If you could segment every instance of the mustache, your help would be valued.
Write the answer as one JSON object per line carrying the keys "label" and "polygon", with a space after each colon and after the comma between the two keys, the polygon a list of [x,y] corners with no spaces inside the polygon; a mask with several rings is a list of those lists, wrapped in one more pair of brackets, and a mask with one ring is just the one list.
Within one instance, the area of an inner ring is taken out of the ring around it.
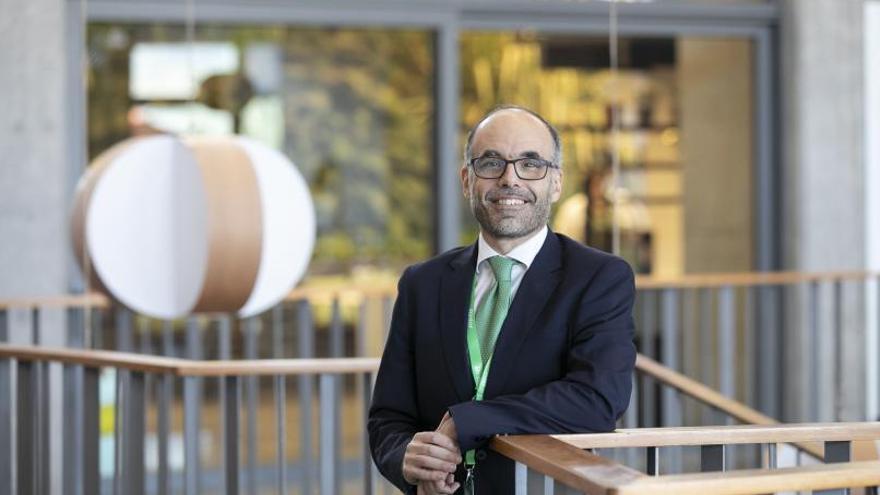
{"label": "mustache", "polygon": [[496,201],[502,199],[520,199],[524,201],[533,202],[536,200],[535,195],[530,191],[514,188],[500,188],[490,190],[485,196],[485,200],[490,201]]}

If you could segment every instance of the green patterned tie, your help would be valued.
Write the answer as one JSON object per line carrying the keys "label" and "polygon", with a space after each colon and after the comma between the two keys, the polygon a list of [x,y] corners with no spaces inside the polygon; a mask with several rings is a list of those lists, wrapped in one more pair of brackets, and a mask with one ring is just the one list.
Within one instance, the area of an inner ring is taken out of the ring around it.
{"label": "green patterned tie", "polygon": [[484,367],[491,355],[502,325],[509,309],[511,301],[511,272],[516,261],[510,258],[502,256],[494,256],[488,259],[495,277],[495,285],[483,298],[476,309],[475,320],[476,328],[480,341],[481,357]]}

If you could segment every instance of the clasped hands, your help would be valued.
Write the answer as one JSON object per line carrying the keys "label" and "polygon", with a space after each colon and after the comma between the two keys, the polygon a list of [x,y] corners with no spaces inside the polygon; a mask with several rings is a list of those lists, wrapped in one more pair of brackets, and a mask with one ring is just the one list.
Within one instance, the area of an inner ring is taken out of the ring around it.
{"label": "clasped hands", "polygon": [[417,433],[406,447],[402,469],[404,479],[411,484],[417,485],[417,491],[419,495],[452,494],[458,489],[460,484],[454,480],[454,475],[457,465],[463,461],[457,440],[457,434],[453,420],[447,411],[436,430]]}

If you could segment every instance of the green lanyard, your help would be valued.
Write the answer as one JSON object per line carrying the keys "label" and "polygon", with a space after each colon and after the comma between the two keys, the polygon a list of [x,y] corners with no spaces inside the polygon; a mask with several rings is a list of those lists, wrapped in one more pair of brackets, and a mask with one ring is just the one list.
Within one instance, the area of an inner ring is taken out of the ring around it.
{"label": "green lanyard", "polygon": [[[488,375],[494,352],[494,346],[489,358],[484,367],[482,360],[479,338],[477,334],[475,318],[475,306],[477,279],[475,274],[472,289],[470,307],[469,309],[467,327],[467,336],[468,352],[470,363],[471,371],[476,387],[475,394],[473,400],[479,401],[483,399]],[[474,449],[466,452],[465,461],[465,465],[472,468],[476,462]]]}

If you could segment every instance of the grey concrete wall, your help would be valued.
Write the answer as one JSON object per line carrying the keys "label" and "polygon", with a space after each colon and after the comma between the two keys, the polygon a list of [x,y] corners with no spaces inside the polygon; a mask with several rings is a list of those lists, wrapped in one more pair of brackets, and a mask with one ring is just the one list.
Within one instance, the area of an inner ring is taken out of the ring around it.
{"label": "grey concrete wall", "polygon": [[66,31],[65,2],[61,0],[0,0],[0,79],[0,298],[63,293],[67,291],[68,248],[67,219],[68,204],[65,95],[66,61],[65,57]]}
{"label": "grey concrete wall", "polygon": [[[781,84],[783,139],[782,192],[783,196],[782,243],[784,267],[788,269],[808,271],[860,269],[865,266],[864,212],[865,202],[862,185],[865,176],[863,159],[862,24],[863,0],[784,0],[782,4],[781,44],[782,78]],[[799,371],[786,377],[786,420],[808,419],[810,414],[818,413],[822,420],[835,411],[810,411],[806,392],[810,385],[807,372],[811,366],[821,366],[823,370],[831,370],[830,348],[823,347],[819,364],[807,357],[805,307],[802,297],[790,293],[784,341],[786,368]],[[842,394],[844,405],[842,419],[858,418],[863,408],[864,394],[863,301],[857,290],[847,292],[844,313],[847,317],[843,338],[847,376]],[[820,377],[823,392],[833,393],[828,377]],[[830,329],[823,325],[821,341],[828,341]]]}

